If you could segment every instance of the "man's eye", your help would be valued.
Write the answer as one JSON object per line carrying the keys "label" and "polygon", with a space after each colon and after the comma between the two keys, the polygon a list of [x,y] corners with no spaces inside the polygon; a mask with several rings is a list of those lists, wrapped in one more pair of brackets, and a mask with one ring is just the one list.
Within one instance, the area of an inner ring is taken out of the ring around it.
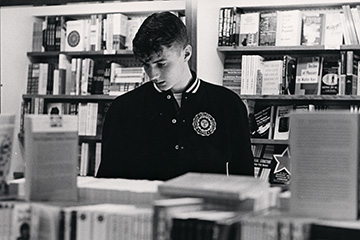
{"label": "man's eye", "polygon": [[166,63],[157,63],[157,66],[160,68],[166,66]]}

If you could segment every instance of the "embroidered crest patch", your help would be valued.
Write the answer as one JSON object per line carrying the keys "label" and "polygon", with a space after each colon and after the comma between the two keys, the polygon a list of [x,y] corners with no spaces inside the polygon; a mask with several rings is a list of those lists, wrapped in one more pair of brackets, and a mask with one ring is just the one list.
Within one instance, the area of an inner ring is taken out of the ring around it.
{"label": "embroidered crest patch", "polygon": [[209,136],[214,133],[214,132],[216,129],[216,122],[214,118],[208,113],[204,112],[200,112],[193,118],[193,122],[192,124],[194,129],[199,135],[204,136]]}

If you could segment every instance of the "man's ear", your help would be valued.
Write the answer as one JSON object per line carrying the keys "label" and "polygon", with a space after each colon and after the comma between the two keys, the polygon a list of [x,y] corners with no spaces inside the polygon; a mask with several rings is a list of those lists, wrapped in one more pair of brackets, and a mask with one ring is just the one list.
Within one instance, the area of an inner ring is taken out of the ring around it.
{"label": "man's ear", "polygon": [[189,61],[192,55],[192,47],[191,45],[187,45],[184,49],[184,59],[185,61]]}

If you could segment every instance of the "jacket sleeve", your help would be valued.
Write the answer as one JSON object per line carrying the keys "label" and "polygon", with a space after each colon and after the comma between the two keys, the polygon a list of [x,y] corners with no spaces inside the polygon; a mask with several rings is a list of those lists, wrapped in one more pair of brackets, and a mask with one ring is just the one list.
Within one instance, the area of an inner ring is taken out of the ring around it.
{"label": "jacket sleeve", "polygon": [[234,107],[233,112],[233,116],[231,119],[232,123],[231,124],[233,130],[231,134],[231,156],[229,164],[229,173],[232,174],[245,175],[254,176],[254,160],[251,148],[250,136],[248,116],[247,109],[245,105],[241,99],[237,97],[238,99],[237,103]]}
{"label": "jacket sleeve", "polygon": [[113,103],[106,114],[105,119],[103,124],[102,135],[101,161],[96,177],[103,178],[113,178],[118,177],[119,173],[118,170],[121,169],[121,164],[120,159],[118,154],[122,152],[121,145],[122,147],[121,140],[121,135],[117,134],[122,129],[120,129],[123,124],[121,123],[121,119],[117,113],[116,107]]}

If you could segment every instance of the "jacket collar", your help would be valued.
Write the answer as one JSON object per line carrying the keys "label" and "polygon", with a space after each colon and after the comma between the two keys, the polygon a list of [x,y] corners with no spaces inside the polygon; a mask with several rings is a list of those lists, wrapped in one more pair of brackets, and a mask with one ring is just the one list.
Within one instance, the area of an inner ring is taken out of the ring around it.
{"label": "jacket collar", "polygon": [[[201,82],[199,78],[197,78],[196,74],[193,70],[192,72],[191,70],[192,78],[188,86],[185,90],[184,92],[187,93],[196,93],[198,90]],[[161,93],[163,91],[157,87],[155,83],[153,83],[154,89]]]}

